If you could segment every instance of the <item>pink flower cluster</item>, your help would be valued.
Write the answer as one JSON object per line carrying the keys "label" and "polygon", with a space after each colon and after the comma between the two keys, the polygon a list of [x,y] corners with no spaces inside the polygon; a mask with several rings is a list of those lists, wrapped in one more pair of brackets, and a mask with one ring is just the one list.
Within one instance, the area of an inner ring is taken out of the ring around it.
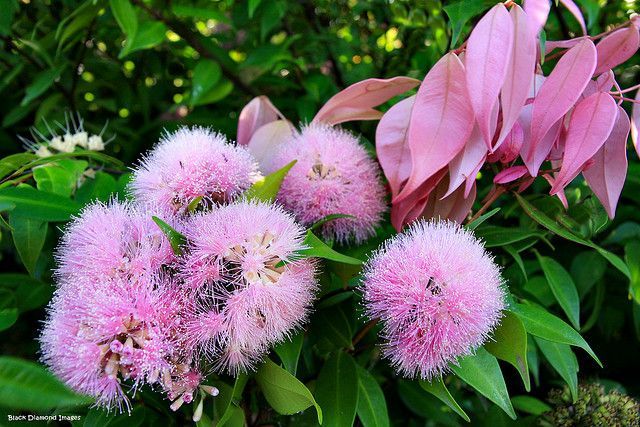
{"label": "pink flower cluster", "polygon": [[482,245],[472,234],[452,222],[427,222],[423,220],[413,223],[407,230],[388,241],[366,264],[364,276],[364,301],[367,315],[372,319],[380,319],[383,325],[382,334],[385,341],[383,353],[403,376],[430,379],[447,371],[449,363],[454,363],[460,357],[470,354],[483,344],[501,317],[500,313],[504,306],[502,283],[499,269]]}

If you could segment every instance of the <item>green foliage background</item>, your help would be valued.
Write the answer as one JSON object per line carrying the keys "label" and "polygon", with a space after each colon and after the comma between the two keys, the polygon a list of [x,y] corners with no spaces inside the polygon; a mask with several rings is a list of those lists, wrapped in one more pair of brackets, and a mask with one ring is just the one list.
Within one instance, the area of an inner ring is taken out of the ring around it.
{"label": "green foliage background", "polygon": [[[0,184],[0,263],[0,426],[8,413],[59,413],[84,415],[75,425],[152,425],[156,423],[183,424],[190,418],[190,408],[171,414],[167,402],[148,390],[137,395],[132,419],[116,418],[86,407],[87,400],[68,391],[33,361],[38,359],[36,338],[52,288],[53,250],[60,235],[59,226],[91,199],[107,200],[112,192],[123,193],[128,166],[156,142],[162,131],[186,124],[209,125],[234,138],[239,111],[255,95],[267,95],[292,122],[307,122],[335,92],[363,78],[403,75],[421,78],[441,55],[465,38],[474,20],[494,1],[466,0],[459,2],[422,1],[146,0],[1,0],[0,5],[0,158],[25,151],[16,134],[28,136],[31,125],[46,133],[43,120],[64,122],[65,112],[78,111],[90,132],[98,133],[108,121],[107,136],[116,135],[105,152],[123,163],[95,155],[58,161],[54,169],[31,173],[30,158],[0,159],[0,175],[12,178]],[[307,333],[276,349],[270,361],[252,378],[214,380],[222,392],[219,398],[207,401],[205,422],[226,417],[226,425],[243,425],[243,411],[249,424],[276,422],[285,425],[312,425],[317,422],[316,399],[324,414],[325,425],[349,425],[354,418],[367,426],[404,425],[460,425],[467,414],[474,424],[497,425],[513,423],[494,401],[507,410],[513,404],[522,423],[535,423],[548,391],[566,382],[574,392],[579,381],[595,380],[635,396],[640,395],[638,356],[640,342],[640,162],[629,149],[630,170],[616,218],[612,223],[586,186],[577,180],[567,192],[571,208],[566,213],[558,201],[544,194],[547,188],[541,181],[525,193],[526,199],[502,198],[496,206],[502,208],[476,229],[503,266],[514,304],[494,345],[489,345],[442,382],[422,383],[397,378],[384,362],[378,362],[374,333],[358,336],[364,326],[356,291],[358,268],[328,261],[320,301]],[[591,35],[607,30],[640,9],[637,1],[578,0],[587,17]],[[546,30],[548,40],[572,37],[578,26],[571,15],[554,5]],[[640,59],[637,55],[615,72],[622,88],[640,81]],[[547,311],[579,330],[605,366],[601,369],[586,352],[567,344],[581,343],[570,326],[548,318]],[[340,248],[345,254],[362,258],[392,232],[385,226],[371,242],[360,248]],[[373,141],[375,122],[347,126],[363,135],[364,143]],[[97,177],[77,186],[77,178],[88,165],[98,169]],[[498,382],[504,376],[512,401],[485,381]],[[491,174],[484,174],[479,187],[479,199],[489,191]],[[287,384],[284,402],[273,394],[272,383]],[[278,414],[310,407],[307,411],[287,417]],[[528,370],[517,357],[525,347]],[[36,188],[16,188],[20,182],[34,183]],[[294,394],[302,404],[288,407]],[[527,398],[524,384],[530,381],[532,392]],[[544,308],[532,311],[529,301]]]}

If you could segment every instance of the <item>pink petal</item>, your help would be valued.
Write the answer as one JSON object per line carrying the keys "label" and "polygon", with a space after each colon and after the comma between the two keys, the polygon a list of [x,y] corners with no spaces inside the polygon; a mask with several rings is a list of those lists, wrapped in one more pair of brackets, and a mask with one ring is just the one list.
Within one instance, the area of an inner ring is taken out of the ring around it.
{"label": "pink petal", "polygon": [[566,40],[550,41],[545,42],[545,54],[549,54],[556,49],[568,49],[574,46],[583,40],[587,38],[587,36],[578,37]]}
{"label": "pink petal", "polygon": [[[468,40],[465,59],[467,85],[470,99],[479,127],[487,148],[491,149],[491,143],[495,129],[490,126],[492,111],[501,89],[510,63],[513,46],[513,39],[514,25],[510,16],[503,4],[499,3],[486,13],[473,30]],[[525,92],[530,88],[527,84]]]}
{"label": "pink petal", "polygon": [[529,18],[532,32],[537,36],[543,28],[546,23],[551,5],[550,0],[525,0],[523,6],[524,10]]}
{"label": "pink petal", "polygon": [[[531,126],[531,139],[527,158],[532,159],[537,146],[551,129],[553,125],[563,117],[579,98],[590,80],[596,65],[596,48],[590,40],[586,39],[581,41],[563,55],[556,65],[554,69],[544,82],[533,103]],[[536,176],[539,166],[536,161],[530,169],[532,176]]]}
{"label": "pink petal", "polygon": [[595,155],[610,134],[616,120],[618,110],[615,102],[609,94],[598,92],[579,102],[572,113],[565,141],[564,155],[562,161],[562,167],[556,177],[550,193],[555,194],[566,186],[580,171],[585,162]]}
{"label": "pink petal", "polygon": [[508,133],[504,142],[492,153],[487,157],[487,161],[491,163],[498,161],[505,164],[510,163],[516,159],[519,154],[524,141],[524,131],[518,120],[513,125],[510,132]]}
{"label": "pink petal", "polygon": [[408,179],[411,171],[411,162],[410,151],[407,139],[407,133],[412,110],[415,99],[415,95],[399,102],[389,109],[380,120],[376,130],[376,146],[377,156],[386,177],[389,183],[393,197],[397,196],[400,191],[402,183]]}
{"label": "pink petal", "polygon": [[447,173],[447,168],[442,168],[433,175],[418,188],[407,197],[400,201],[393,201],[391,212],[391,223],[397,231],[400,231],[404,225],[409,223],[417,218],[424,209],[433,190]]}
{"label": "pink petal", "polygon": [[238,122],[237,137],[237,145],[247,145],[253,134],[260,127],[279,118],[284,119],[282,114],[271,102],[266,96],[258,96],[251,100],[241,111]]}
{"label": "pink petal", "polygon": [[447,219],[462,223],[470,211],[476,198],[476,187],[474,183],[465,197],[463,188],[459,188],[450,195],[442,196],[449,186],[448,179],[444,178],[435,188],[429,196],[425,208],[420,215],[421,218],[430,219]]}
{"label": "pink petal", "polygon": [[546,136],[533,147],[530,132],[528,136],[526,129],[531,127],[531,114],[521,114],[520,119],[525,135],[520,153],[524,163],[533,177],[537,176],[540,167],[547,157],[560,135],[562,128],[562,120],[558,120],[545,135]]}
{"label": "pink petal", "polygon": [[589,186],[601,202],[612,220],[615,216],[616,206],[623,188],[626,176],[628,163],[627,164],[626,143],[630,129],[630,122],[624,109],[618,106],[618,113],[615,125],[611,133],[606,141],[593,158],[594,162],[589,168],[582,172]]}
{"label": "pink petal", "polygon": [[596,46],[598,58],[596,70],[593,74],[598,75],[623,63],[633,56],[638,49],[640,42],[640,33],[634,26],[630,26],[616,31],[604,37]]}
{"label": "pink petal", "polygon": [[408,77],[396,77],[389,79],[367,79],[354,84],[341,91],[328,100],[326,104],[317,113],[312,122],[323,122],[332,125],[348,121],[359,120],[375,120],[381,117],[382,113],[372,108],[387,101],[393,97],[403,93],[419,85],[421,81]]}
{"label": "pink petal", "polygon": [[397,197],[397,201],[407,197],[438,171],[446,166],[464,146],[471,133],[473,126],[473,113],[468,100],[464,67],[458,58],[454,53],[448,53],[436,63],[425,78],[418,91],[411,116],[408,137],[412,160],[411,174],[405,186]]}
{"label": "pink petal", "polygon": [[496,184],[504,184],[512,182],[525,176],[528,172],[527,167],[519,165],[517,166],[513,166],[503,170],[497,174],[494,178],[493,182]]}
{"label": "pink petal", "polygon": [[632,108],[631,125],[631,135],[633,144],[639,157],[640,157],[640,140],[639,136],[640,122],[640,90],[638,90],[635,99],[636,103],[634,103]]}
{"label": "pink petal", "polygon": [[296,130],[288,120],[276,120],[262,126],[255,131],[249,142],[247,147],[256,159],[260,165],[262,170],[269,170],[271,159],[277,147],[288,139]]}
{"label": "pink petal", "polygon": [[483,161],[487,152],[487,148],[480,133],[477,124],[473,129],[472,133],[465,145],[463,150],[459,152],[449,164],[449,185],[443,197],[447,197],[452,193],[464,182],[469,178],[475,179],[478,167]]}
{"label": "pink petal", "polygon": [[[558,197],[562,204],[565,209],[565,210],[569,208],[568,203],[568,199],[567,201],[566,195],[563,189],[560,189],[555,195]],[[548,174],[543,174],[543,178],[553,187],[556,181],[556,179],[550,175]]]}
{"label": "pink petal", "polygon": [[576,19],[580,25],[582,30],[583,34],[587,34],[586,24],[582,13],[577,5],[571,0],[560,0],[560,3],[562,3]]}
{"label": "pink petal", "polygon": [[516,5],[511,8],[510,13],[514,29],[514,38],[513,47],[505,79],[500,96],[503,122],[500,133],[493,150],[500,146],[511,130],[519,115],[522,108],[526,102],[534,75],[536,65],[537,45],[536,37],[530,29],[527,17],[523,9]]}

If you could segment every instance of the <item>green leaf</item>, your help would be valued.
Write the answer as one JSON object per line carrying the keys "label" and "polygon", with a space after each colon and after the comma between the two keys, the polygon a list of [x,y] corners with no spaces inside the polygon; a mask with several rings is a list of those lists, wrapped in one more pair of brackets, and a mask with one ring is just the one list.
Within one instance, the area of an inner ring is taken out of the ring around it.
{"label": "green leaf", "polygon": [[547,360],[564,380],[568,384],[574,403],[578,395],[578,377],[577,379],[578,365],[577,360],[569,345],[553,342],[538,337],[534,337],[538,347]]}
{"label": "green leaf", "polygon": [[249,18],[252,18],[255,12],[255,11],[259,6],[261,2],[261,0],[248,0],[248,14]]}
{"label": "green leaf", "polygon": [[22,166],[38,158],[34,153],[27,152],[10,155],[5,157],[0,160],[0,178],[2,178],[13,172]]}
{"label": "green leaf", "polygon": [[86,178],[85,182],[78,188],[75,194],[75,200],[82,204],[86,204],[92,201],[98,200],[103,202],[107,202],[117,190],[117,181],[112,175],[98,170],[93,178]]}
{"label": "green leaf", "polygon": [[590,247],[594,249],[622,273],[629,278],[630,274],[626,264],[618,257],[612,253],[587,240],[577,236],[551,219],[544,213],[535,207],[520,195],[515,193],[516,198],[526,214],[539,224],[556,234],[570,241]]}
{"label": "green leaf", "polygon": [[629,292],[636,303],[640,304],[640,241],[631,241],[625,245],[624,249],[625,251],[625,260],[629,268],[631,274]]}
{"label": "green leaf", "polygon": [[152,48],[163,42],[168,28],[161,22],[153,21],[147,21],[139,27],[134,36],[128,36],[124,46],[117,58],[121,59],[136,51],[148,49]]}
{"label": "green leaf", "polygon": [[538,259],[548,283],[556,299],[576,330],[580,328],[580,323],[579,319],[580,311],[580,303],[579,296],[572,278],[566,270],[557,262],[553,258],[542,256],[536,251]]}
{"label": "green leaf", "polygon": [[343,218],[356,218],[352,215],[344,214],[329,214],[331,215],[327,215],[319,220],[312,224],[309,229],[311,230],[315,230],[320,228],[325,224],[328,222],[338,219]]}
{"label": "green leaf", "polygon": [[173,14],[179,17],[193,18],[201,20],[213,20],[225,23],[230,23],[229,18],[223,13],[211,7],[201,7],[177,4],[173,1],[171,5]]}
{"label": "green leaf", "polygon": [[516,228],[510,228],[495,226],[486,226],[477,228],[475,231],[476,236],[484,241],[484,245],[488,248],[495,247],[499,247],[528,239],[533,237],[542,238],[543,234],[535,231]]}
{"label": "green leaf", "polygon": [[42,221],[56,222],[66,221],[73,215],[78,213],[81,208],[76,202],[55,194],[39,191],[31,187],[25,186],[20,187],[11,187],[0,189],[0,204],[5,203],[14,204],[13,214]]}
{"label": "green leaf", "polygon": [[25,274],[10,273],[0,274],[0,289],[5,288],[14,292],[17,308],[20,313],[38,308],[46,304],[50,299],[53,292],[53,286],[36,279]]}
{"label": "green leaf", "polygon": [[465,226],[468,230],[472,231],[476,229],[477,227],[496,214],[502,209],[500,208],[494,208],[494,209],[484,214],[477,218],[473,221],[469,223]]}
{"label": "green leaf", "polygon": [[458,361],[458,366],[452,364],[451,368],[456,375],[484,396],[496,404],[508,414],[513,419],[517,418],[510,401],[504,378],[500,369],[497,359],[482,347],[477,350],[475,355],[466,356]]}
{"label": "green leaf", "polygon": [[323,340],[326,347],[331,349],[352,348],[352,341],[353,333],[350,322],[341,306],[337,308],[319,310],[312,321],[315,326],[314,330],[317,330],[317,335],[320,340]]}
{"label": "green leaf", "polygon": [[19,10],[19,2],[16,0],[10,0],[3,3],[3,13],[0,14],[0,35],[8,35],[10,34],[13,21],[15,13]]}
{"label": "green leaf", "polygon": [[187,238],[161,219],[156,216],[152,216],[153,221],[154,221],[169,240],[174,254],[179,255],[182,253],[182,247],[186,242]]}
{"label": "green leaf", "polygon": [[201,105],[200,102],[201,98],[215,86],[221,78],[222,74],[220,65],[212,60],[200,60],[193,70],[191,96],[190,100],[191,106]]}
{"label": "green leaf", "polygon": [[467,22],[472,18],[480,14],[496,3],[492,0],[462,0],[448,5],[443,8],[449,19],[452,33],[450,46],[451,50],[455,47],[462,30]]}
{"label": "green leaf", "polygon": [[12,237],[17,251],[23,264],[31,276],[34,276],[36,264],[42,250],[48,229],[47,223],[18,215],[14,211],[9,216],[9,223],[12,229]]}
{"label": "green leaf", "polygon": [[25,106],[42,94],[53,85],[55,81],[61,74],[67,64],[63,64],[56,67],[43,71],[34,78],[33,81],[26,89],[25,95],[20,104],[21,106]]}
{"label": "green leaf", "polygon": [[303,243],[307,248],[297,252],[298,255],[302,257],[314,257],[326,259],[346,264],[357,265],[364,264],[361,260],[341,254],[330,247],[308,229],[305,239]]}
{"label": "green leaf", "polygon": [[79,160],[63,159],[56,162],[33,169],[33,175],[37,185],[38,190],[57,194],[66,197],[70,197],[77,185],[78,181],[88,166],[88,162],[84,160]]}
{"label": "green leaf", "polygon": [[515,312],[523,323],[528,333],[541,338],[551,341],[576,346],[582,348],[602,367],[602,364],[589,345],[579,333],[569,325],[559,318],[551,314],[541,307],[529,304],[514,304],[511,311]]}
{"label": "green leaf", "polygon": [[223,99],[229,95],[233,91],[234,87],[233,83],[229,80],[222,78],[218,82],[214,87],[200,97],[198,105],[203,105],[215,103]]}
{"label": "green leaf", "polygon": [[358,378],[356,364],[352,357],[346,353],[339,351],[331,356],[326,362],[319,374],[316,385],[316,396],[319,403],[323,409],[325,416],[323,426],[328,427],[351,427],[354,422],[359,396]]}
{"label": "green leaf", "polygon": [[119,168],[123,167],[123,163],[119,160],[105,154],[94,151],[84,150],[78,150],[71,153],[61,153],[44,158],[37,158],[32,161],[21,166],[12,174],[10,175],[11,177],[16,176],[34,167],[51,163],[64,159],[80,157],[84,157],[112,165]]}
{"label": "green leaf", "polygon": [[518,370],[525,386],[526,391],[530,391],[530,380],[527,362],[527,332],[521,320],[513,313],[506,310],[500,324],[493,334],[493,340],[489,340],[484,346],[487,351],[499,359],[508,362]]}
{"label": "green leaf", "polygon": [[299,332],[283,342],[277,345],[274,350],[284,365],[285,369],[293,375],[295,376],[296,374],[298,362],[302,347],[304,338],[304,332]]}
{"label": "green leaf", "polygon": [[358,402],[356,411],[363,427],[387,427],[390,425],[384,393],[376,380],[368,370],[356,364],[358,377]]}
{"label": "green leaf", "polygon": [[245,193],[245,197],[249,200],[257,200],[267,202],[273,202],[275,199],[282,183],[289,170],[294,166],[297,161],[296,159],[280,169],[264,177],[252,185]]}
{"label": "green leaf", "polygon": [[571,275],[574,279],[580,298],[583,298],[592,288],[597,282],[603,278],[607,268],[607,261],[595,251],[590,250],[582,252],[575,256],[572,261],[570,271]]}
{"label": "green leaf", "polygon": [[420,380],[419,383],[422,388],[436,397],[444,403],[457,414],[466,421],[470,423],[470,419],[468,416],[452,396],[444,383],[442,376],[438,376],[430,381]]}
{"label": "green leaf", "polygon": [[136,33],[138,29],[138,21],[134,7],[129,0],[110,0],[110,7],[115,19],[123,32],[129,37],[133,37]]}
{"label": "green leaf", "polygon": [[269,359],[267,359],[265,363],[258,369],[255,378],[263,393],[267,401],[276,412],[285,415],[290,415],[304,410],[313,405],[317,412],[318,423],[323,424],[323,412],[311,393],[305,385],[292,375]]}
{"label": "green leaf", "polygon": [[537,416],[552,409],[551,407],[542,401],[534,397],[526,395],[522,395],[520,396],[514,396],[511,400],[513,405],[516,410]]}
{"label": "green leaf", "polygon": [[240,373],[236,378],[234,384],[231,394],[230,398],[217,424],[218,427],[221,427],[229,422],[236,414],[241,397],[247,382],[249,378],[248,375]]}
{"label": "green leaf", "polygon": [[58,408],[86,405],[92,402],[91,398],[76,394],[59,381],[41,365],[28,361],[12,357],[2,356],[0,360],[0,401],[4,407],[17,410],[42,411]]}
{"label": "green leaf", "polygon": [[5,289],[0,289],[0,331],[6,330],[12,326],[17,321],[18,317],[19,310],[16,306],[16,298],[14,294],[10,291]]}

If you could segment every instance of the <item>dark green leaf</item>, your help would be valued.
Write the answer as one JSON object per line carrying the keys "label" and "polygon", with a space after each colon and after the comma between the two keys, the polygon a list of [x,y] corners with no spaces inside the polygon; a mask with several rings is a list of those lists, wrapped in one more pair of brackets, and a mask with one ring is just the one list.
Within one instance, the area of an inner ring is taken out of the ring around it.
{"label": "dark green leaf", "polygon": [[465,226],[467,229],[472,231],[476,229],[477,227],[496,214],[502,209],[500,208],[494,208],[494,209],[482,215],[473,221],[469,223]]}
{"label": "dark green leaf", "polygon": [[183,17],[194,18],[202,20],[213,20],[226,23],[230,22],[228,17],[223,13],[210,7],[201,7],[178,4],[172,2],[171,6],[174,14],[179,17]]}
{"label": "dark green leaf", "polygon": [[209,60],[200,60],[193,70],[192,86],[190,102],[192,106],[201,105],[200,100],[208,92],[218,83],[222,74],[220,66],[216,62]]}
{"label": "dark green leaf", "polygon": [[119,60],[136,51],[148,49],[156,46],[164,41],[167,28],[163,23],[154,21],[149,21],[140,25],[137,31],[133,37],[128,36],[124,46],[118,57]]}
{"label": "dark green leaf", "polygon": [[494,247],[499,247],[517,242],[534,237],[544,237],[541,233],[535,231],[515,228],[508,228],[496,226],[484,226],[476,229],[475,232],[476,236],[484,241],[485,247],[489,248]]}
{"label": "dark green leaf", "polygon": [[231,391],[231,396],[217,424],[218,427],[221,427],[227,424],[230,424],[229,421],[236,416],[237,409],[239,409],[239,403],[241,399],[244,389],[249,378],[248,375],[240,373],[236,378],[233,387]]}
{"label": "dark green leaf", "polygon": [[12,229],[12,237],[17,251],[23,264],[31,276],[34,275],[36,263],[39,257],[43,247],[47,232],[47,223],[18,215],[13,211],[9,216],[9,223]]}
{"label": "dark green leaf", "polygon": [[117,183],[115,178],[109,174],[98,170],[93,178],[86,178],[85,182],[78,188],[75,194],[75,200],[82,204],[86,204],[92,201],[99,200],[97,201],[107,202],[117,190]]}
{"label": "dark green leaf", "polygon": [[540,415],[543,413],[551,410],[551,407],[542,401],[534,397],[526,395],[512,397],[511,401],[515,409],[519,411],[534,415]]}
{"label": "dark green leaf", "polygon": [[386,427],[390,425],[385,398],[380,386],[374,377],[364,368],[356,364],[358,376],[358,384],[359,390],[358,395],[357,414],[364,427]]}
{"label": "dark green leaf", "polygon": [[153,215],[152,219],[158,226],[166,236],[169,240],[174,254],[179,255],[182,253],[182,247],[186,242],[186,237],[161,219]]}
{"label": "dark green leaf", "polygon": [[20,105],[25,106],[35,99],[52,86],[55,81],[61,74],[65,68],[65,64],[60,65],[60,66],[43,71],[34,78],[33,81],[26,89],[25,95]]}
{"label": "dark green leaf", "polygon": [[345,348],[352,349],[352,340],[353,334],[350,322],[341,306],[337,308],[333,308],[321,310],[314,316],[314,327],[320,340],[324,340],[324,345],[328,348],[334,349]]}
{"label": "dark green leaf", "polygon": [[514,366],[519,372],[527,391],[530,391],[530,383],[529,372],[527,362],[527,335],[526,330],[522,322],[516,315],[509,311],[505,311],[500,324],[493,334],[493,340],[489,340],[485,345],[485,349],[499,359],[507,362]]}
{"label": "dark green leaf", "polygon": [[607,268],[607,261],[595,251],[586,251],[578,254],[572,261],[570,271],[576,285],[579,294],[582,299],[585,296],[599,280],[603,278]]}
{"label": "dark green leaf", "polygon": [[249,18],[252,18],[255,12],[255,11],[259,6],[261,2],[261,0],[248,0],[248,14]]}
{"label": "dark green leaf", "polygon": [[17,321],[19,312],[17,306],[15,295],[9,290],[0,288],[0,332],[9,328]]}
{"label": "dark green leaf", "polygon": [[422,380],[419,381],[420,385],[423,389],[436,397],[444,403],[457,414],[466,421],[471,422],[468,416],[451,395],[444,383],[442,376],[438,376],[430,381]]}
{"label": "dark green leaf", "polygon": [[279,357],[287,371],[295,376],[297,370],[298,362],[301,351],[304,338],[304,332],[299,332],[283,342],[277,345],[274,350]]}
{"label": "dark green leaf", "polygon": [[569,345],[553,342],[537,337],[535,339],[538,347],[547,360],[564,380],[568,384],[574,403],[577,398],[578,392],[578,377],[577,379],[578,365],[577,360]]}
{"label": "dark green leaf", "polygon": [[556,299],[576,330],[580,328],[580,323],[579,319],[580,311],[580,301],[576,287],[570,275],[560,264],[550,257],[541,256],[536,252],[538,259],[548,283]]}
{"label": "dark green leaf", "polygon": [[332,355],[321,370],[316,385],[316,395],[318,402],[323,409],[325,416],[323,426],[328,427],[352,427],[355,418],[358,401],[359,388],[358,387],[358,378],[356,364],[351,356],[341,351],[338,351]]}
{"label": "dark green leaf", "polygon": [[13,172],[22,166],[38,158],[34,153],[27,152],[10,155],[5,157],[0,160],[0,178],[2,178]]}
{"label": "dark green leaf", "polygon": [[280,169],[266,176],[259,181],[253,184],[245,193],[246,198],[249,200],[257,200],[267,202],[273,202],[278,194],[282,182],[289,171],[295,164],[297,160],[294,160]]}
{"label": "dark green leaf", "polygon": [[0,189],[0,203],[11,203],[15,205],[13,213],[17,215],[43,221],[57,222],[62,221],[66,221],[73,215],[79,212],[81,206],[75,202],[66,198],[53,194],[39,191],[33,188],[26,186],[21,187],[12,187]]}
{"label": "dark green leaf", "polygon": [[636,303],[640,304],[640,241],[633,241],[625,244],[625,260],[629,268],[631,275],[629,288],[630,294],[634,299]]}

